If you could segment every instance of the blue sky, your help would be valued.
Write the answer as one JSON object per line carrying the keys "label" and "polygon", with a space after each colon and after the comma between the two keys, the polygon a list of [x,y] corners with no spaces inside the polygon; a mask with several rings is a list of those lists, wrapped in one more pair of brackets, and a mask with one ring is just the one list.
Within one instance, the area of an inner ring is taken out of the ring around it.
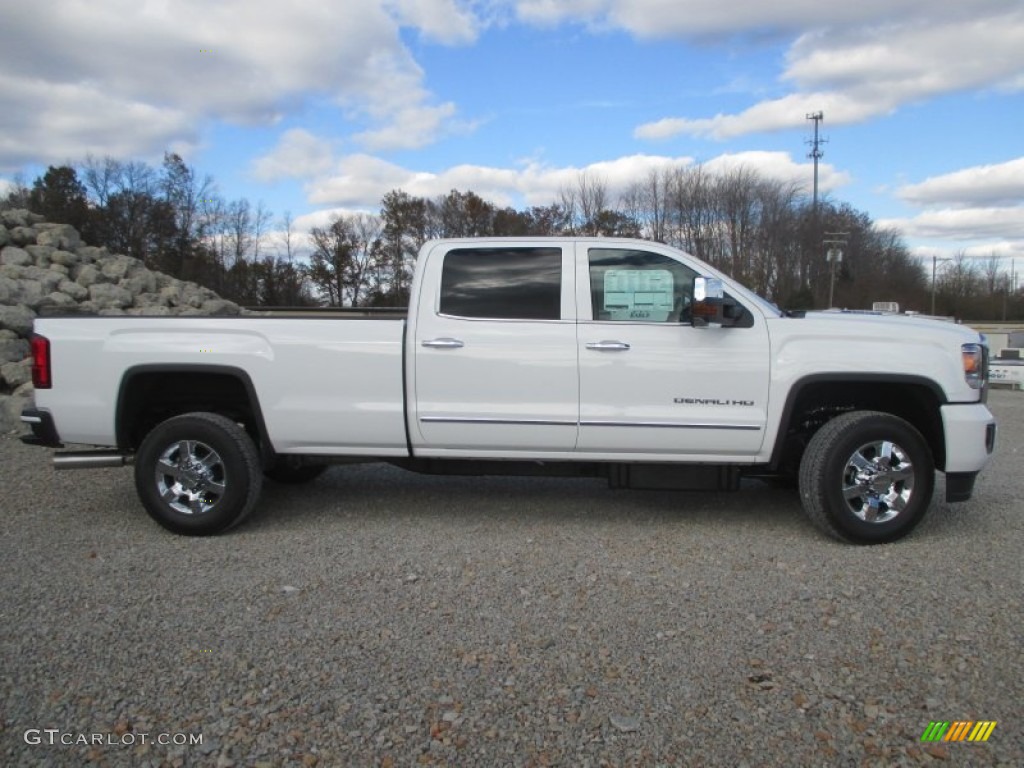
{"label": "blue sky", "polygon": [[250,0],[39,0],[6,9],[0,37],[0,189],[19,171],[30,180],[48,164],[80,161],[87,154],[158,162],[164,150],[174,150],[216,181],[223,197],[262,200],[278,215],[287,210],[306,228],[341,210],[376,210],[381,196],[394,187],[430,197],[457,187],[512,206],[550,203],[584,171],[604,179],[613,191],[653,169],[702,162],[711,170],[743,164],[769,176],[811,185],[806,113],[824,111],[821,191],[899,230],[923,258],[965,250],[976,257],[1024,258],[1024,5],[1006,0],[865,0],[841,5],[804,0],[487,0],[348,0],[344,3]]}

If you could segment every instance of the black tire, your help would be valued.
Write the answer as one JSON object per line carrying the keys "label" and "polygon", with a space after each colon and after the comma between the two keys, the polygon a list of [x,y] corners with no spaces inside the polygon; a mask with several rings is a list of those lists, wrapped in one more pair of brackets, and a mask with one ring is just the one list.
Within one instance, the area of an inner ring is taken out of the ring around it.
{"label": "black tire", "polygon": [[799,486],[804,510],[815,525],[831,536],[854,544],[875,544],[895,541],[907,535],[922,519],[930,504],[934,485],[934,460],[926,441],[911,424],[890,414],[871,411],[854,411],[829,420],[811,439],[800,465]]}
{"label": "black tire", "polygon": [[278,483],[295,485],[309,482],[316,479],[325,472],[328,467],[326,464],[313,464],[303,463],[301,459],[282,455],[277,459],[272,467],[264,471],[264,476]]}
{"label": "black tire", "polygon": [[258,450],[247,433],[231,419],[213,413],[195,412],[171,418],[158,425],[144,438],[135,457],[135,480],[137,492],[149,515],[164,528],[179,534],[198,536],[218,534],[241,522],[251,511],[258,499],[262,483],[261,465]]}

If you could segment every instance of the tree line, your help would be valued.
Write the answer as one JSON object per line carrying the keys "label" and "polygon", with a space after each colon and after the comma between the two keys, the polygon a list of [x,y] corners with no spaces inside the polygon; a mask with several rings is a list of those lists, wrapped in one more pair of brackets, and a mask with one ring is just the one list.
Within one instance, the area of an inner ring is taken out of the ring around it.
{"label": "tree line", "polygon": [[[30,185],[17,184],[0,206],[29,208],[50,220],[73,224],[87,241],[140,259],[152,268],[205,285],[239,304],[258,306],[404,306],[408,300],[415,255],[426,240],[442,237],[574,235],[640,237],[677,246],[705,261],[789,310],[832,306],[869,309],[877,301],[896,302],[904,309],[937,313],[979,320],[1024,317],[1024,297],[1012,287],[996,257],[976,262],[962,253],[941,263],[933,286],[930,269],[911,255],[898,231],[877,226],[866,213],[829,199],[813,203],[795,184],[767,178],[747,167],[714,174],[703,165],[652,171],[615,196],[604,179],[583,171],[548,205],[517,209],[494,204],[471,191],[456,191],[434,198],[414,196],[398,188],[384,195],[379,214],[357,213],[338,214],[305,235],[296,231],[290,213],[277,218],[260,202],[223,199],[210,176],[202,176],[175,154],[168,153],[158,168],[136,161],[88,158],[80,167],[52,166]],[[843,260],[830,263],[824,258],[827,247],[840,247]]]}

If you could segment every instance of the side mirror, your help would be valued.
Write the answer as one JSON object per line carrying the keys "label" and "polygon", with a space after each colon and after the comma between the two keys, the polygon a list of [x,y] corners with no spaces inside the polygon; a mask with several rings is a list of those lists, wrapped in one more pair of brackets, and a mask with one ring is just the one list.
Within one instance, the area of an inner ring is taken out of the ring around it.
{"label": "side mirror", "polygon": [[706,277],[695,277],[693,283],[693,300],[691,311],[693,327],[721,327],[723,323],[724,287],[721,279]]}

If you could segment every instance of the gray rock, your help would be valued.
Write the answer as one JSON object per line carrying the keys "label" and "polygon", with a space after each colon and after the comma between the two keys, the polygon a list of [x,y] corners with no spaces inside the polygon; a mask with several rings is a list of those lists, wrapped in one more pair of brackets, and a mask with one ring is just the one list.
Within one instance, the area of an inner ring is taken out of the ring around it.
{"label": "gray rock", "polygon": [[31,381],[31,362],[29,358],[18,362],[8,362],[0,365],[0,377],[9,389],[14,390],[26,383]]}
{"label": "gray rock", "polygon": [[38,309],[46,306],[50,306],[68,309],[76,306],[77,302],[70,296],[60,291],[53,291],[43,298],[37,308]]}
{"label": "gray rock", "polygon": [[131,293],[122,287],[106,283],[98,283],[89,286],[89,294],[90,300],[102,309],[116,308],[121,309],[132,305],[133,297]]}
{"label": "gray rock", "polygon": [[25,271],[26,267],[6,264],[0,264],[0,277],[5,277],[16,281],[22,279],[26,276]]}
{"label": "gray rock", "polygon": [[80,262],[87,263],[95,262],[109,257],[109,252],[105,247],[83,246],[76,249],[75,252]]}
{"label": "gray rock", "polygon": [[49,271],[61,274],[62,276],[66,277],[70,275],[70,269],[66,266],[62,264],[56,263],[51,263],[49,266]]}
{"label": "gray rock", "polygon": [[35,307],[45,294],[51,292],[48,290],[44,291],[42,282],[35,280],[24,279],[17,281],[15,294],[11,297],[15,302],[30,307]]}
{"label": "gray rock", "polygon": [[50,256],[51,265],[56,264],[64,265],[69,267],[82,262],[83,258],[74,252],[65,250],[54,250]]}
{"label": "gray rock", "polygon": [[159,305],[138,306],[125,310],[125,314],[135,316],[172,316],[176,314],[171,308]]}
{"label": "gray rock", "polygon": [[78,284],[85,288],[88,288],[99,282],[106,282],[106,278],[101,273],[93,264],[85,264],[73,269],[72,274]]}
{"label": "gray rock", "polygon": [[78,283],[68,279],[64,279],[58,286],[58,290],[76,301],[76,302],[85,300],[89,294],[87,289]]}
{"label": "gray rock", "polygon": [[0,248],[8,244],[10,240],[9,234],[5,226],[0,225]]}
{"label": "gray rock", "polygon": [[11,241],[16,245],[22,246],[36,243],[37,231],[34,227],[27,227],[21,226],[10,230],[9,235]]}
{"label": "gray rock", "polygon": [[640,722],[638,718],[615,714],[611,714],[609,720],[612,726],[621,732],[626,733],[635,732],[640,730]]}
{"label": "gray rock", "polygon": [[203,302],[201,309],[204,314],[215,316],[237,316],[239,312],[239,306],[230,301],[222,299],[211,299]]}
{"label": "gray rock", "polygon": [[0,364],[7,362],[19,362],[30,354],[30,347],[29,342],[23,339],[0,339]]}
{"label": "gray rock", "polygon": [[16,266],[27,266],[33,263],[32,257],[27,250],[14,246],[5,246],[0,253],[0,264]]}
{"label": "gray rock", "polygon": [[21,305],[5,306],[7,305],[0,305],[0,328],[5,328],[10,330],[21,336],[26,336],[31,333],[33,321],[36,315],[28,307]]}
{"label": "gray rock", "polygon": [[81,237],[76,229],[70,225],[64,224],[53,224],[49,225],[40,225],[36,242],[40,245],[47,245],[66,250],[74,250],[82,245]]}
{"label": "gray rock", "polygon": [[0,220],[6,228],[23,227],[29,225],[28,215],[28,211],[24,209],[14,209],[0,212]]}
{"label": "gray rock", "polygon": [[147,270],[138,270],[129,277],[122,279],[119,283],[120,286],[125,288],[135,295],[146,293],[153,293],[156,289],[156,283],[154,274]]}
{"label": "gray rock", "polygon": [[45,268],[49,266],[51,255],[56,249],[51,246],[45,245],[28,245],[24,248],[31,256],[35,265]]}
{"label": "gray rock", "polygon": [[13,297],[17,290],[17,283],[15,280],[5,276],[0,276],[0,304],[9,304],[13,303]]}
{"label": "gray rock", "polygon": [[123,309],[118,307],[105,307],[100,309],[97,313],[100,316],[123,316],[128,313]]}
{"label": "gray rock", "polygon": [[118,255],[102,260],[102,273],[113,282],[117,282],[124,278],[129,277],[141,272],[148,272],[141,261],[128,256]]}
{"label": "gray rock", "polygon": [[20,421],[21,411],[32,404],[32,398],[28,396],[13,396],[0,395],[0,430],[7,432],[27,432],[29,428]]}
{"label": "gray rock", "polygon": [[168,303],[164,296],[160,294],[151,292],[142,292],[135,295],[134,305],[139,308],[167,307]]}
{"label": "gray rock", "polygon": [[159,296],[166,305],[174,307],[180,306],[183,303],[180,285],[171,285],[160,289]]}

